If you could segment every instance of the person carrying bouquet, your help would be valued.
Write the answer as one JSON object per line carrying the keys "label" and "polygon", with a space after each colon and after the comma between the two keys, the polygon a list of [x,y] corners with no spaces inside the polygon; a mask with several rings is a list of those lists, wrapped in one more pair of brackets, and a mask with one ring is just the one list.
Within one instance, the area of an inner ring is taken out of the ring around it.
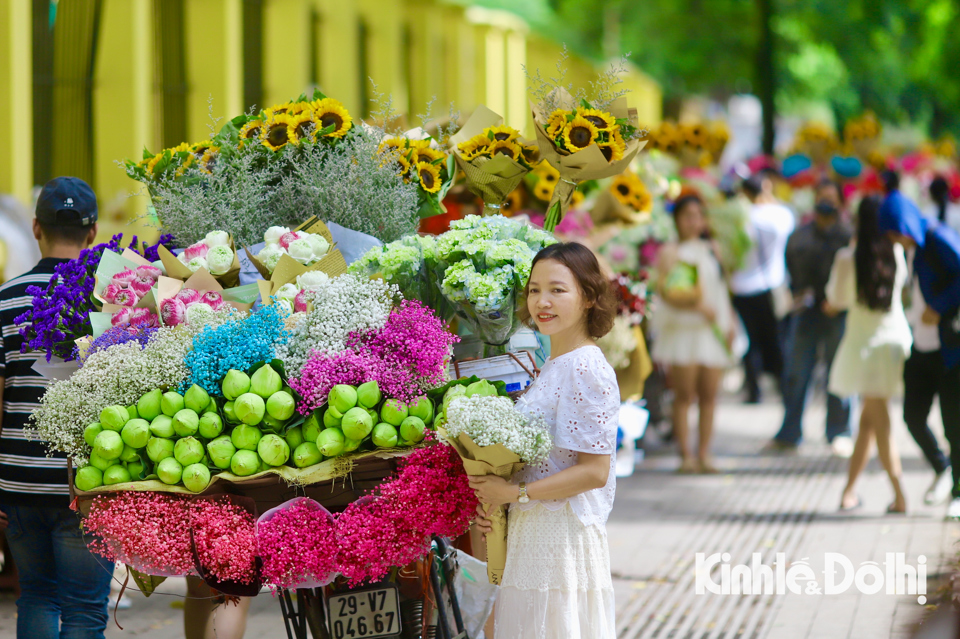
{"label": "person carrying bouquet", "polygon": [[[674,205],[673,214],[679,242],[664,245],[660,253],[657,271],[659,275],[658,294],[662,303],[656,310],[653,318],[656,334],[652,352],[653,359],[668,367],[668,377],[674,394],[673,409],[673,427],[682,458],[679,473],[715,473],[716,469],[710,457],[710,449],[718,389],[724,370],[734,364],[731,352],[734,336],[734,316],[728,290],[722,277],[720,265],[709,240],[704,239],[707,227],[704,205],[698,195],[681,196]],[[695,400],[699,408],[699,437],[697,458],[692,455],[689,443],[688,411]]]}
{"label": "person carrying bouquet", "polygon": [[470,483],[481,503],[475,523],[483,533],[492,529],[486,512],[509,503],[506,563],[496,606],[495,639],[565,639],[571,637],[615,639],[614,598],[605,525],[615,495],[615,457],[620,398],[615,374],[594,341],[611,330],[617,306],[608,282],[592,252],[580,243],[557,243],[542,250],[535,256],[527,289],[526,319],[551,338],[551,355],[539,376],[517,403],[517,410],[548,422],[554,445],[545,463],[526,466],[512,482],[493,475],[471,476]]}

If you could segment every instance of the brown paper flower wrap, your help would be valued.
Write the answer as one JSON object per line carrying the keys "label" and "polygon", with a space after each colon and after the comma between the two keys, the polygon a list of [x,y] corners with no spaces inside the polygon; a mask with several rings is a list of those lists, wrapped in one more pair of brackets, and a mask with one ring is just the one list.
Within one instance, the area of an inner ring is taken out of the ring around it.
{"label": "brown paper flower wrap", "polygon": [[453,154],[459,169],[463,171],[467,182],[467,188],[484,202],[484,215],[494,215],[501,212],[501,208],[510,193],[516,189],[520,182],[538,160],[539,152],[533,150],[537,148],[522,137],[515,140],[521,149],[531,150],[525,157],[528,161],[523,163],[507,155],[498,154],[491,158],[481,157],[466,159],[458,147],[472,138],[483,134],[485,129],[502,124],[503,118],[482,104],[473,113],[461,130],[450,139]]}
{"label": "brown paper flower wrap", "polygon": [[225,303],[239,311],[248,311],[256,301],[257,288],[252,285],[224,289],[214,276],[201,268],[184,281],[168,277],[161,276],[153,292],[156,297],[156,307],[159,309],[163,300],[174,297],[183,289],[193,289],[198,291],[202,294],[212,290],[221,293]]}
{"label": "brown paper flower wrap", "polygon": [[[606,178],[619,174],[628,168],[635,155],[645,145],[645,140],[635,138],[626,142],[626,148],[620,160],[608,162],[595,142],[573,154],[558,148],[545,129],[550,114],[542,113],[539,108],[531,103],[536,133],[541,156],[560,172],[560,179],[555,188],[544,220],[544,229],[551,232],[562,218],[569,206],[578,183],[583,181]],[[632,126],[639,128],[636,110],[628,108],[625,99],[621,98],[614,101],[607,110],[614,118],[627,120]],[[572,96],[562,89],[557,89],[559,108],[574,111],[578,106]]]}
{"label": "brown paper flower wrap", "polygon": [[244,249],[249,259],[258,271],[263,279],[258,282],[262,303],[266,305],[272,304],[271,296],[275,294],[283,285],[295,281],[298,276],[311,271],[321,271],[333,278],[346,272],[347,264],[342,254],[336,247],[331,233],[326,225],[314,216],[293,230],[302,231],[313,234],[318,234],[325,238],[330,246],[330,250],[317,262],[309,266],[304,265],[287,255],[281,256],[272,274],[266,266],[253,255],[248,246]]}
{"label": "brown paper flower wrap", "polygon": [[[171,252],[161,244],[158,248],[158,254],[168,277],[183,280],[189,279],[194,273]],[[226,289],[238,286],[240,282],[240,271],[241,267],[232,235],[231,236],[229,245],[234,254],[234,258],[229,270],[222,274],[214,276]]]}
{"label": "brown paper flower wrap", "polygon": [[[524,467],[524,462],[514,453],[501,444],[480,447],[466,434],[462,433],[456,438],[451,438],[445,430],[441,428],[437,432],[452,446],[456,449],[462,460],[467,475],[495,475],[504,479],[508,479]],[[489,514],[492,525],[492,531],[485,534],[487,553],[487,566],[488,578],[492,584],[500,584],[505,566],[507,545],[507,517],[506,506],[501,505]]]}

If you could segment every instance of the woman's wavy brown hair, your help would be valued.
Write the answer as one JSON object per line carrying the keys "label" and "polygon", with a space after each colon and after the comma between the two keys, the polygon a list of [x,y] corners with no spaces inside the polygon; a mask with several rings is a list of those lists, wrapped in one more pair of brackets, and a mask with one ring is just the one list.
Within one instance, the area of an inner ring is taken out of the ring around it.
{"label": "woman's wavy brown hair", "polygon": [[[544,248],[535,257],[531,266],[531,273],[534,266],[541,260],[554,260],[566,266],[574,275],[581,293],[585,302],[593,302],[593,306],[586,311],[587,330],[592,339],[600,338],[611,330],[617,310],[617,302],[609,282],[602,272],[598,260],[591,250],[579,243],[570,242],[554,244]],[[520,306],[519,315],[524,324],[532,328],[535,326],[525,301]]]}

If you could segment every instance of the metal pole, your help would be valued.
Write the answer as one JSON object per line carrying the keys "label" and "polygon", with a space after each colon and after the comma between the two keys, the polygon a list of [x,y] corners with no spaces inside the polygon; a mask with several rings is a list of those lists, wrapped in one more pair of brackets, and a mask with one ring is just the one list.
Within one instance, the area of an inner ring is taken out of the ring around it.
{"label": "metal pole", "polygon": [[441,564],[447,584],[454,620],[458,634],[462,634],[467,639],[464,633],[464,625],[454,582],[454,571],[450,569],[451,558],[450,554],[451,550],[444,540],[439,537],[435,539],[441,559]]}
{"label": "metal pole", "polygon": [[438,622],[440,634],[440,639],[451,639],[451,635],[446,612],[442,603],[442,589],[440,583],[437,567],[437,557],[436,554],[430,563],[430,577],[432,586],[437,604],[438,616]]}

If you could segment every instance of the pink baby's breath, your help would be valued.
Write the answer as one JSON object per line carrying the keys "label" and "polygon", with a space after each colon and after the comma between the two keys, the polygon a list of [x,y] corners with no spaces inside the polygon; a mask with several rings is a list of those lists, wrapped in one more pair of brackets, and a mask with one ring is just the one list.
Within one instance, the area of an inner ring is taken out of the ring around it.
{"label": "pink baby's breath", "polygon": [[296,501],[257,524],[257,540],[261,557],[263,561],[262,573],[265,582],[283,588],[291,588],[306,581],[323,582],[337,567],[337,554],[339,550],[334,523],[328,511],[311,500],[303,498]]}
{"label": "pink baby's breath", "polygon": [[243,508],[226,499],[209,500],[199,499],[190,503],[190,524],[193,528],[194,542],[201,565],[212,575],[221,581],[232,581],[244,584],[254,583],[257,545],[253,516]]}

